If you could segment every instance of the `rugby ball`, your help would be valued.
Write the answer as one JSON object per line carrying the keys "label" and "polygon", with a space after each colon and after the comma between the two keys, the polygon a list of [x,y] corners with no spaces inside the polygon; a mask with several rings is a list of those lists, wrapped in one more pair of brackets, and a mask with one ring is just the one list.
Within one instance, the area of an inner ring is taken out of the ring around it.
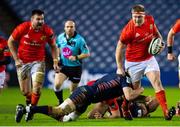
{"label": "rugby ball", "polygon": [[148,50],[149,54],[154,55],[159,54],[162,50],[164,46],[164,44],[160,38],[153,38],[151,42],[150,43]]}

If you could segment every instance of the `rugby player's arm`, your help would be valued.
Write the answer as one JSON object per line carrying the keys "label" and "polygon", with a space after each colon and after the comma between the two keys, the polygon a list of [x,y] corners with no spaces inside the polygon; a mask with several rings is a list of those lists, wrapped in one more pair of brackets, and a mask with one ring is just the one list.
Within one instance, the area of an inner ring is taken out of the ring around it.
{"label": "rugby player's arm", "polygon": [[156,33],[159,38],[163,41],[163,38],[157,27],[155,25],[156,31],[158,33]]}
{"label": "rugby player's arm", "polygon": [[169,46],[173,46],[175,33],[173,30],[174,29],[171,29],[168,34],[167,39],[167,44],[168,48]]}
{"label": "rugby player's arm", "polygon": [[51,49],[53,59],[57,59],[58,61],[58,52],[57,47],[55,42],[50,44],[49,45]]}
{"label": "rugby player's arm", "polygon": [[173,47],[175,34],[174,29],[173,31],[172,27],[168,34],[167,39],[167,46],[168,48],[167,59],[171,61],[176,59],[175,55],[173,53]]}
{"label": "rugby player's arm", "polygon": [[11,53],[15,61],[19,60],[18,56],[17,55],[17,50],[15,45],[14,44],[15,41],[13,37],[11,36],[13,35],[11,35],[8,40],[8,46]]}
{"label": "rugby player's arm", "polygon": [[[123,52],[126,46],[124,45],[126,44],[124,44],[119,40],[117,44],[115,55],[117,67],[117,74],[125,74],[123,67]],[[120,71],[122,72],[119,72]]]}
{"label": "rugby player's arm", "polygon": [[55,41],[52,42],[54,43],[49,43],[49,45],[51,49],[52,56],[54,64],[58,63],[58,51]]}
{"label": "rugby player's arm", "polygon": [[138,88],[134,90],[130,87],[123,87],[123,91],[126,99],[130,101],[131,100],[135,99],[136,98],[141,94],[143,93],[144,89],[143,87]]}

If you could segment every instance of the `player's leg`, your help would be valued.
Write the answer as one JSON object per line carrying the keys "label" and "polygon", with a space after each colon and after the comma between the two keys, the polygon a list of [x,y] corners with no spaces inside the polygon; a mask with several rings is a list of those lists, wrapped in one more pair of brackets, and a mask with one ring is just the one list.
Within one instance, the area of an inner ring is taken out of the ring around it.
{"label": "player's leg", "polygon": [[[18,124],[21,120],[24,114],[32,114],[27,116],[27,117],[32,116],[37,113],[38,113],[42,114],[47,115],[59,121],[61,121],[63,116],[68,114],[74,111],[75,110],[75,106],[73,102],[72,102],[69,98],[65,100],[61,105],[56,107],[48,106],[35,106],[29,105],[25,107],[25,106],[21,104],[17,105],[16,116],[16,121]],[[28,122],[30,119],[31,118],[26,118],[26,122]]]}
{"label": "player's leg", "polygon": [[[146,67],[145,73],[147,77],[151,83],[155,91],[157,100],[159,101],[159,105],[160,104],[164,114],[166,120],[170,120],[173,116],[173,115],[174,114],[169,114],[168,109],[166,98],[165,90],[164,89],[161,82],[160,77],[160,72],[158,64],[154,57],[150,59],[147,64],[147,69]],[[172,116],[170,116],[168,115],[172,115]]]}
{"label": "player's leg", "polygon": [[31,83],[30,72],[30,68],[29,66],[25,64],[26,65],[24,65],[21,67],[17,68],[17,74],[20,88],[21,92],[26,98],[26,104],[30,104],[31,102]]}
{"label": "player's leg", "polygon": [[70,86],[70,93],[72,94],[75,89],[77,88],[78,84],[79,83],[72,83]]}
{"label": "player's leg", "polygon": [[[31,67],[32,85],[31,101],[31,105],[37,105],[38,102],[41,94],[41,91],[43,84],[45,73],[45,63],[43,62],[34,62],[28,65]],[[28,121],[28,119],[31,120],[33,116],[31,114],[27,113],[26,112],[25,120]],[[32,116],[29,116],[30,115]]]}
{"label": "player's leg", "polygon": [[76,108],[75,111],[72,112],[65,115],[62,119],[63,123],[64,122],[74,121],[79,118],[79,116],[85,112],[89,104],[85,102],[84,104],[76,104]]}
{"label": "player's leg", "polygon": [[43,85],[45,74],[45,63],[43,62],[35,62],[31,64],[32,68],[31,67],[32,82],[32,91],[31,104],[33,105],[37,105],[38,102],[40,97],[41,91]]}
{"label": "player's leg", "polygon": [[69,75],[69,80],[73,82],[72,83],[70,86],[70,91],[71,93],[77,88],[79,83],[81,79],[82,72],[82,68],[78,66],[79,67],[73,67],[69,68],[71,69],[71,72],[67,75]]}
{"label": "player's leg", "polygon": [[58,72],[60,73],[55,73],[55,80],[54,91],[57,98],[59,102],[58,101],[59,105],[63,102],[63,90],[61,88],[63,83],[67,78],[67,76],[62,72]]}
{"label": "player's leg", "polygon": [[[125,64],[126,71],[127,71],[131,79],[132,83],[133,90],[134,89],[136,89],[140,87],[141,85],[141,81],[140,81],[143,76],[145,68],[145,64],[144,66],[143,62],[130,62],[126,61]],[[124,97],[124,100],[123,100],[121,108],[122,112],[123,115],[126,120],[132,120],[132,116],[129,110],[129,101],[127,101]]]}
{"label": "player's leg", "polygon": [[70,121],[75,120],[82,114],[85,112],[88,106],[91,102],[92,97],[88,94],[90,92],[88,88],[87,90],[87,86],[83,86],[79,87],[70,95],[69,100],[72,100],[69,103],[69,104],[72,108],[73,106],[74,112],[70,113],[71,114],[67,113],[69,115],[65,115],[62,120],[62,121],[66,122]]}

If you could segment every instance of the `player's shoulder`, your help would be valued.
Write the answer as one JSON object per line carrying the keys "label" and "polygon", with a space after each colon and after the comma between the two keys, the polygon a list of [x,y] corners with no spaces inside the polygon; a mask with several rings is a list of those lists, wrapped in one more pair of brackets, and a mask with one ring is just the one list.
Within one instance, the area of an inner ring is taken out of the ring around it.
{"label": "player's shoulder", "polygon": [[83,36],[77,33],[75,37],[75,38],[79,40],[79,43],[81,43],[85,42],[85,40]]}
{"label": "player's shoulder", "polygon": [[154,17],[151,15],[146,15],[145,18],[147,21],[154,22]]}
{"label": "player's shoulder", "polygon": [[133,31],[135,26],[133,20],[132,19],[128,21],[128,22],[124,27],[122,31],[122,33],[126,33],[126,34]]}
{"label": "player's shoulder", "polygon": [[63,41],[65,38],[65,33],[59,33],[61,34],[57,35],[56,42],[58,44],[63,43],[62,39]]}
{"label": "player's shoulder", "polygon": [[43,31],[47,34],[53,34],[53,29],[49,26],[46,24],[44,24],[43,27]]}
{"label": "player's shoulder", "polygon": [[29,29],[31,25],[30,21],[26,21],[22,23],[17,26],[16,29]]}
{"label": "player's shoulder", "polygon": [[176,24],[180,25],[180,19],[177,19],[175,23]]}
{"label": "player's shoulder", "polygon": [[57,35],[57,39],[60,39],[65,38],[65,33],[59,33],[61,34]]}

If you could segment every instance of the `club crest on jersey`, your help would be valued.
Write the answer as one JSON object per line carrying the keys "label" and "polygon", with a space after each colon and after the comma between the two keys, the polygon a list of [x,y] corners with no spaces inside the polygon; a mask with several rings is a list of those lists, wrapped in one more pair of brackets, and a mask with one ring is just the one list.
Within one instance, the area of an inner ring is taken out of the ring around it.
{"label": "club crest on jersey", "polygon": [[150,30],[154,29],[153,28],[153,24],[150,24]]}
{"label": "club crest on jersey", "polygon": [[40,39],[44,41],[45,39],[46,41],[46,36],[43,35],[43,37],[42,35]]}

